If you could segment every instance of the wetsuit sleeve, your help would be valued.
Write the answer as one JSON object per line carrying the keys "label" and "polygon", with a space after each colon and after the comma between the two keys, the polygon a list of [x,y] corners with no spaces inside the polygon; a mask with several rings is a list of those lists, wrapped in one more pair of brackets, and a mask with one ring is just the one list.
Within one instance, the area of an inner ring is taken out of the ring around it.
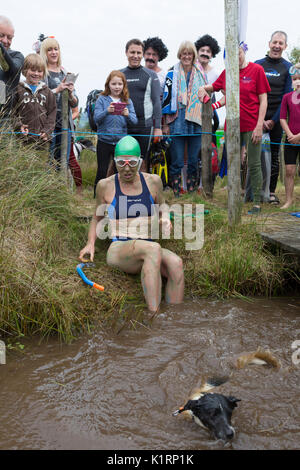
{"label": "wetsuit sleeve", "polygon": [[[292,90],[292,81],[291,77],[289,73],[289,67],[293,64],[291,64],[287,62],[286,65],[288,71],[285,83],[284,91],[283,92],[283,96],[286,94],[291,92]],[[274,115],[273,115],[272,119],[274,122],[278,122],[280,119],[280,114],[281,104],[277,109]]]}
{"label": "wetsuit sleeve", "polygon": [[128,115],[127,120],[132,124],[137,124],[138,122],[138,121],[133,104],[132,100],[130,98],[129,100],[128,105],[129,117]]}
{"label": "wetsuit sleeve", "polygon": [[104,102],[101,96],[97,99],[94,112],[94,120],[96,124],[97,125],[101,123],[105,118],[108,114],[107,107],[107,103]]}
{"label": "wetsuit sleeve", "polygon": [[151,85],[151,98],[153,106],[153,114],[154,128],[156,129],[160,129],[161,127],[162,110],[161,109],[161,88],[158,76],[157,78],[152,78]]}

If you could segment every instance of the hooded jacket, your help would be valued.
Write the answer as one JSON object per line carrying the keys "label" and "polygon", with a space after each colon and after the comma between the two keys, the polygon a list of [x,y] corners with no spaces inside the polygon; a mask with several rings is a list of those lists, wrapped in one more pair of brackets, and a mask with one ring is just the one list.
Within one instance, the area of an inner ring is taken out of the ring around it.
{"label": "hooded jacket", "polygon": [[[35,134],[46,133],[50,138],[55,126],[56,116],[56,100],[55,96],[49,88],[42,82],[39,83],[34,93],[26,82],[20,82],[17,87],[14,99],[14,106],[15,128],[20,129],[21,125],[27,125],[30,133]],[[30,141],[40,141],[39,137],[34,135],[28,135],[27,138]]]}

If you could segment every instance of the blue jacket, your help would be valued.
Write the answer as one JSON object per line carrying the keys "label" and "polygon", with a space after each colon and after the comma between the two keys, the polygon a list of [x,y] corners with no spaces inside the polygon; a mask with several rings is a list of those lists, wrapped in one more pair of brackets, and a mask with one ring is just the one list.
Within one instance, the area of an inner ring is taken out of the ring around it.
{"label": "blue jacket", "polygon": [[134,125],[138,122],[132,101],[130,98],[127,106],[129,113],[128,117],[121,115],[113,115],[108,112],[107,109],[110,104],[113,100],[108,96],[100,95],[96,103],[94,113],[94,119],[97,126],[98,139],[107,143],[116,144],[123,136],[127,135],[127,124],[129,123]]}

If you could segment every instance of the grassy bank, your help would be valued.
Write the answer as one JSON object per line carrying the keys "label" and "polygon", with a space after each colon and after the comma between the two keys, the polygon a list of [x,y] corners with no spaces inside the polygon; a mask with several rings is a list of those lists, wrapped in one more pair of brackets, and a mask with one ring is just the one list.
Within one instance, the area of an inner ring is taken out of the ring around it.
{"label": "grassy bank", "polygon": [[[86,242],[88,227],[84,217],[92,214],[94,204],[92,186],[95,173],[95,154],[86,151],[81,162],[85,187],[81,197],[75,195],[65,183],[60,176],[49,170],[46,163],[47,157],[30,149],[21,148],[16,141],[0,142],[0,281],[1,285],[0,300],[0,336],[37,335],[44,336],[55,334],[67,341],[84,330],[90,330],[95,325],[120,327],[128,320],[133,326],[136,321],[142,321],[145,305],[138,276],[130,276],[107,267],[105,260],[109,241],[97,241],[96,252],[96,266],[87,273],[88,277],[105,286],[105,291],[101,293],[85,286],[75,271],[79,252]],[[286,282],[294,268],[281,256],[276,256],[267,251],[251,219],[233,231],[227,226],[227,212],[222,198],[220,203],[205,203],[210,212],[205,217],[205,242],[203,248],[196,252],[186,252],[184,240],[163,240],[163,245],[177,252],[184,260],[186,287],[186,296],[225,298],[233,296],[277,295],[285,291]],[[192,199],[187,197],[182,198],[182,202],[204,202],[198,195]],[[173,198],[168,194],[169,203]]]}

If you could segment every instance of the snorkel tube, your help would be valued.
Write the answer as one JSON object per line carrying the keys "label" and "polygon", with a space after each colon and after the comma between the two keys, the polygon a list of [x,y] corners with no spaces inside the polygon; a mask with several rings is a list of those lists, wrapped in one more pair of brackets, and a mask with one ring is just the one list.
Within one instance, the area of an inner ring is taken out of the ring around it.
{"label": "snorkel tube", "polygon": [[81,263],[77,265],[76,270],[79,275],[85,283],[89,286],[101,291],[104,291],[104,287],[88,279],[82,270],[85,267],[93,267],[96,265],[93,263]]}

